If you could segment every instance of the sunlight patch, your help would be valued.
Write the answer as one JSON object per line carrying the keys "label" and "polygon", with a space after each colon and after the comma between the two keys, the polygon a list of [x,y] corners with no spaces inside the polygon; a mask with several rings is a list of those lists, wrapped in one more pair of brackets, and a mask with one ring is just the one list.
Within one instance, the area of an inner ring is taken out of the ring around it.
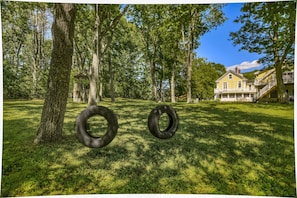
{"label": "sunlight patch", "polygon": [[251,137],[242,135],[238,135],[232,134],[234,135],[223,135],[227,138],[228,138],[239,141],[243,141],[247,143],[252,144],[259,145],[264,144],[264,142],[255,137]]}

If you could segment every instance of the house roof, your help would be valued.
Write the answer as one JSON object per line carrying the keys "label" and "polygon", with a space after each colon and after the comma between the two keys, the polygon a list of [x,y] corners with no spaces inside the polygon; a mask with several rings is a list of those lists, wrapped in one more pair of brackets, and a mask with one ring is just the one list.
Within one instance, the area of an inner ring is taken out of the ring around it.
{"label": "house roof", "polygon": [[240,78],[244,81],[245,81],[249,80],[242,75],[243,74],[237,73],[234,71],[230,70],[228,71],[224,74],[218,79],[215,81],[218,82],[219,81],[227,75],[231,74],[230,73]]}
{"label": "house roof", "polygon": [[256,79],[262,79],[272,74],[275,70],[275,68],[274,68],[272,69],[271,69],[260,72],[256,75]]}

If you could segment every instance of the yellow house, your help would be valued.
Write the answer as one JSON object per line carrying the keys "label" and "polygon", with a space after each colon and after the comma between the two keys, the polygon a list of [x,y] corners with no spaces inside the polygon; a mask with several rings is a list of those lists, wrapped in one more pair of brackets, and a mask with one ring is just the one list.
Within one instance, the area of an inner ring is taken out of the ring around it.
{"label": "yellow house", "polygon": [[226,101],[239,101],[252,102],[255,94],[256,94],[256,90],[253,82],[249,82],[240,72],[239,68],[235,68],[235,72],[230,70],[228,71],[217,80],[216,81],[216,87],[214,91],[215,96],[214,97],[215,100]]}
{"label": "yellow house", "polygon": [[[220,77],[216,82],[216,87],[214,91],[215,97],[213,99],[223,101],[237,101],[254,102],[258,101],[269,102],[277,101],[277,90],[276,88],[277,84],[275,70],[274,68],[269,70],[255,72],[256,77],[253,82],[249,82],[240,72],[239,68],[235,68],[235,71],[229,71]],[[290,101],[294,101],[294,69],[289,71],[283,71],[283,80],[285,87],[287,93]]]}

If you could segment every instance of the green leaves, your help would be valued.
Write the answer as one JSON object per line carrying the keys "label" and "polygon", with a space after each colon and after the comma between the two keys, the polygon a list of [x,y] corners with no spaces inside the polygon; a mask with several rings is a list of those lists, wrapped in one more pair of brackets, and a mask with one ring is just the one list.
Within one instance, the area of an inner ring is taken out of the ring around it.
{"label": "green leaves", "polygon": [[278,94],[278,100],[281,102],[287,102],[288,99],[282,78],[282,67],[293,61],[294,63],[294,53],[295,31],[296,2],[292,1],[287,2],[275,2],[253,3],[245,3],[241,10],[244,13],[235,20],[236,23],[241,23],[244,25],[236,32],[231,32],[230,35],[233,41],[234,45],[241,45],[240,49],[245,50],[263,55],[263,56],[259,61],[267,65],[273,65],[276,69],[277,88]]}
{"label": "green leaves", "polygon": [[214,64],[216,63],[208,62],[206,59],[200,58],[194,60],[193,66],[192,79],[192,94],[194,98],[205,99],[213,99],[214,95],[213,91],[215,87],[216,83],[215,81],[222,75],[226,72],[226,70],[224,66],[220,64]]}
{"label": "green leaves", "polygon": [[233,22],[244,24],[237,32],[231,32],[230,35],[233,41],[234,45],[241,45],[241,50],[246,50],[253,53],[263,54],[263,58],[268,62],[274,62],[274,58],[280,58],[282,59],[291,58],[294,51],[294,47],[293,46],[294,42],[295,28],[295,9],[296,7],[295,2],[292,1],[288,2],[252,3],[245,3],[241,10],[244,13]]}

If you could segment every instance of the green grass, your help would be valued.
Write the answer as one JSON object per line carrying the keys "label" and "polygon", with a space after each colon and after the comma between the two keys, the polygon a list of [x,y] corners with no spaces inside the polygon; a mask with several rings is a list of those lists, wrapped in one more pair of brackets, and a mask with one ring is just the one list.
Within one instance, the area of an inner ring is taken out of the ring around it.
{"label": "green grass", "polygon": [[[177,193],[250,195],[295,196],[294,151],[293,126],[294,122],[294,115],[293,105],[267,104],[206,103],[190,104],[181,103],[171,104],[177,111],[179,118],[179,129],[171,139],[165,140],[156,139],[147,129],[147,118],[151,110],[158,104],[150,101],[117,99],[115,104],[105,101],[100,104],[113,110],[117,115],[119,123],[118,133],[114,140],[104,148],[94,149],[85,147],[75,138],[74,123],[77,116],[87,105],[68,102],[64,128],[64,137],[60,142],[42,145],[36,145],[32,143],[40,120],[43,101],[4,101],[3,112],[4,136],[2,186],[2,196],[56,195],[61,194],[160,193]],[[105,121],[98,118],[99,125]],[[97,126],[102,128],[97,129],[105,130],[106,126]]]}

